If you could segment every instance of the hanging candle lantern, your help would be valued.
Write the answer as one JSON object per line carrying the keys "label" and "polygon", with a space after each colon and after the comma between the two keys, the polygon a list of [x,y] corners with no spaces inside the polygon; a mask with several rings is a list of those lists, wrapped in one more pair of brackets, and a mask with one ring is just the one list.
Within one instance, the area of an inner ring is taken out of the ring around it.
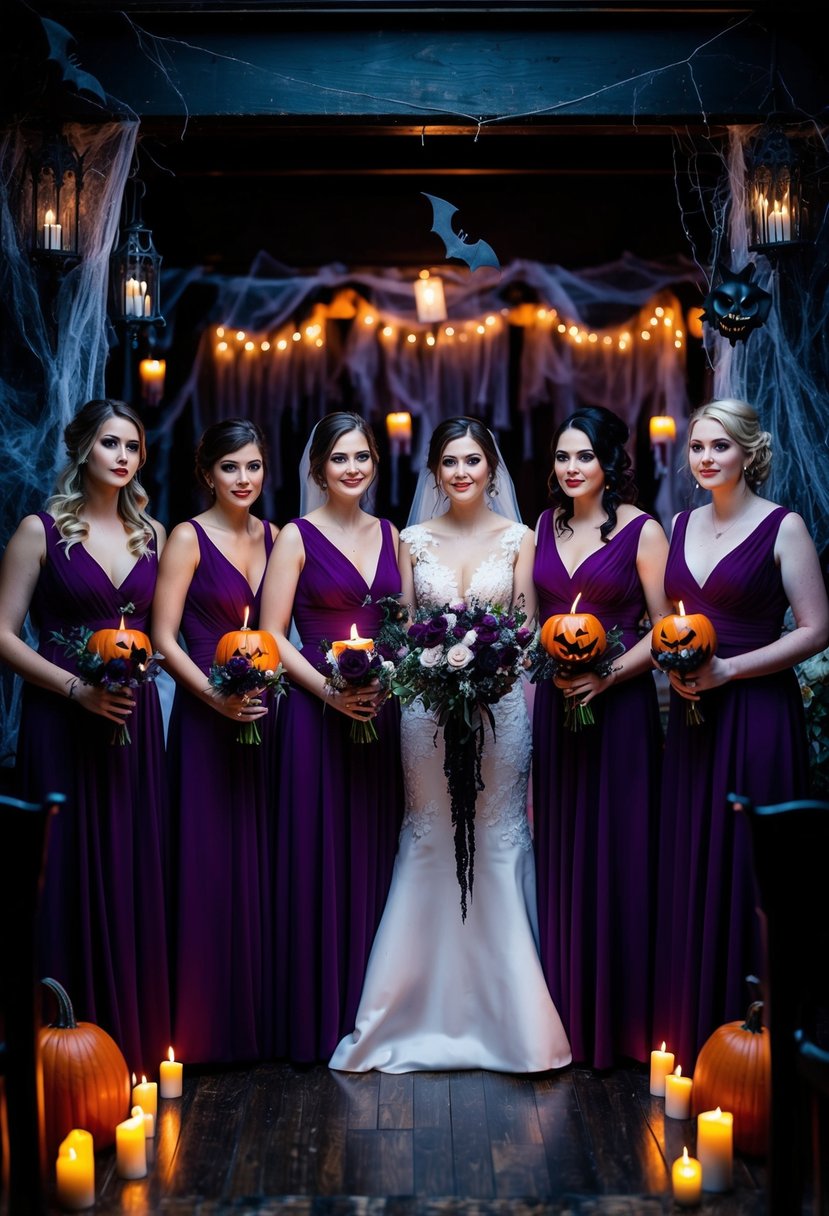
{"label": "hanging candle lantern", "polygon": [[781,249],[810,243],[810,211],[803,190],[803,158],[795,142],[789,139],[781,126],[771,123],[765,126],[746,149],[746,204],[751,250],[773,255]]}
{"label": "hanging candle lantern", "polygon": [[28,176],[30,180],[31,202],[28,237],[29,249],[32,256],[64,262],[76,262],[80,255],[80,228],[81,194],[83,183],[83,157],[62,132],[45,131],[37,145],[30,148],[28,156]]}
{"label": "hanging candle lantern", "polygon": [[144,225],[140,205],[145,189],[144,184],[134,177],[128,184],[131,200],[129,216],[122,243],[116,248],[111,257],[113,309],[115,319],[128,327],[153,324],[165,324],[161,313],[159,296],[161,257],[155,249],[151,230]]}

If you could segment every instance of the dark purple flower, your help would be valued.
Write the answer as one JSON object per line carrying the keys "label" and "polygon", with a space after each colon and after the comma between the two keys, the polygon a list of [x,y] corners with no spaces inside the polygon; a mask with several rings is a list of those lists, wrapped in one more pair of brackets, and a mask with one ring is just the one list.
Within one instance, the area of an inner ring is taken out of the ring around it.
{"label": "dark purple flower", "polygon": [[106,662],[105,672],[107,681],[113,683],[124,683],[128,679],[130,672],[130,664],[125,658],[113,658]]}
{"label": "dark purple flower", "polygon": [[237,655],[232,657],[228,660],[226,665],[228,676],[233,680],[240,680],[245,676],[252,665],[249,660],[243,656]]}
{"label": "dark purple flower", "polygon": [[461,640],[466,634],[468,630],[466,626],[459,622],[454,627],[451,632],[454,637]]}
{"label": "dark purple flower", "polygon": [[476,668],[482,675],[493,675],[497,670],[500,664],[498,652],[491,646],[481,648],[477,653],[475,661]]}
{"label": "dark purple flower", "polygon": [[378,643],[375,648],[375,652],[379,656],[380,660],[393,661],[397,658],[398,652],[394,647],[383,643]]}
{"label": "dark purple flower", "polygon": [[530,630],[522,627],[516,633],[516,640],[519,646],[523,649],[527,647],[532,639],[534,633]]}
{"label": "dark purple flower", "polygon": [[366,677],[370,669],[370,656],[365,650],[359,650],[348,647],[338,657],[338,665],[340,674],[348,682],[355,683]]}
{"label": "dark purple flower", "polygon": [[413,622],[408,629],[408,635],[416,647],[423,645],[427,627],[426,622]]}
{"label": "dark purple flower", "polygon": [[519,647],[509,644],[500,648],[498,652],[499,666],[508,667],[512,665],[519,655]]}
{"label": "dark purple flower", "polygon": [[476,622],[474,627],[477,635],[477,641],[476,646],[489,645],[497,641],[500,630],[498,621],[493,615],[488,613],[482,615],[479,621]]}
{"label": "dark purple flower", "polygon": [[423,645],[429,648],[439,645],[443,642],[446,636],[448,627],[448,623],[445,617],[441,615],[432,618],[428,621],[424,623],[426,627],[423,639]]}

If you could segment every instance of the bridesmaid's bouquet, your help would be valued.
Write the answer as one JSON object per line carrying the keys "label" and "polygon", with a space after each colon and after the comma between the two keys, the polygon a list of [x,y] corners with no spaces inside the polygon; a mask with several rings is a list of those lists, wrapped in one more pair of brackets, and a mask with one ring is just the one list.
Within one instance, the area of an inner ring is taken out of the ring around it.
{"label": "bridesmaid's bouquet", "polygon": [[[120,623],[119,628],[105,628],[94,631],[86,626],[73,627],[66,635],[59,632],[52,632],[52,640],[62,645],[67,655],[73,658],[79,679],[85,684],[110,689],[137,688],[155,680],[161,671],[160,661],[164,656],[154,651],[149,637],[145,633],[125,627],[125,616],[134,611],[134,605],[130,603],[119,609]],[[132,741],[125,721],[114,728],[112,744],[125,745]]]}
{"label": "bridesmaid's bouquet", "polygon": [[[377,681],[387,694],[391,691],[394,672],[406,645],[406,610],[397,596],[384,596],[375,601],[368,596],[362,606],[374,605],[380,608],[382,616],[375,638],[362,638],[357,635],[356,625],[352,625],[351,638],[331,643],[325,640],[319,644],[329,666],[330,673],[326,680],[327,690],[338,691],[348,687],[367,687]],[[376,741],[378,736],[374,722],[351,719],[350,740],[360,743]]]}
{"label": "bridesmaid's bouquet", "polygon": [[398,664],[391,686],[404,705],[419,699],[427,711],[432,711],[444,735],[444,767],[450,799],[455,848],[456,870],[460,887],[462,920],[467,916],[467,895],[472,896],[474,876],[474,821],[477,793],[484,788],[481,773],[485,718],[496,733],[492,707],[512,688],[523,671],[525,656],[534,634],[525,625],[527,617],[520,604],[507,611],[499,605],[461,602],[418,609],[407,633],[408,652]]}
{"label": "bridesmaid's bouquet", "polygon": [[[534,639],[529,656],[531,682],[535,683],[560,676],[566,679],[589,671],[605,678],[614,668],[614,662],[626,650],[621,640],[622,629],[618,626],[606,631],[598,618],[591,614],[577,611],[580,594],[576,598],[569,613],[554,615],[547,619]],[[583,705],[576,696],[564,696],[564,723],[566,728],[575,731],[596,724],[591,704]]]}

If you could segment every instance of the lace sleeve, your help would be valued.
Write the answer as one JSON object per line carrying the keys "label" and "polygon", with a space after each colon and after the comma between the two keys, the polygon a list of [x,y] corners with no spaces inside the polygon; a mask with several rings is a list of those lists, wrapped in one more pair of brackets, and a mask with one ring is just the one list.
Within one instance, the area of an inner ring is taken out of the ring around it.
{"label": "lace sleeve", "polygon": [[516,523],[507,528],[502,535],[501,540],[501,545],[504,552],[511,557],[514,561],[520,549],[525,536],[530,530],[522,523]]}
{"label": "lace sleeve", "polygon": [[409,544],[411,553],[416,562],[422,560],[428,550],[430,535],[422,525],[411,525],[400,531],[400,541]]}

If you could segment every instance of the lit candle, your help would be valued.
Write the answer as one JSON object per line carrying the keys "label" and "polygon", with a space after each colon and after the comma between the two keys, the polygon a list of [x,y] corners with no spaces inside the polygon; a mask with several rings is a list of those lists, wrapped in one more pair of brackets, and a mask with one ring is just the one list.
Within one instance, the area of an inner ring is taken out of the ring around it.
{"label": "lit candle", "polygon": [[667,443],[675,440],[676,436],[676,423],[673,417],[666,415],[655,415],[650,417],[649,422],[649,432],[651,443]]}
{"label": "lit candle", "polygon": [[408,450],[412,434],[412,423],[411,414],[405,410],[398,412],[390,412],[386,416],[387,433],[392,444],[401,448]]}
{"label": "lit candle", "polygon": [[789,212],[787,207],[784,203],[781,208],[782,232],[782,241],[791,241],[791,225]]}
{"label": "lit candle", "polygon": [[675,1160],[672,1166],[672,1179],[673,1197],[680,1206],[694,1206],[700,1202],[701,1196],[702,1169],[699,1160],[689,1157],[687,1147],[684,1147],[682,1157]]}
{"label": "lit candle", "polygon": [[88,1131],[83,1129],[72,1129],[59,1146],[59,1155],[67,1155],[70,1149],[74,1150],[78,1158],[94,1161],[94,1146],[92,1134]]}
{"label": "lit candle", "polygon": [[660,1050],[651,1051],[650,1072],[650,1095],[665,1097],[665,1077],[674,1068],[674,1053],[666,1051],[666,1044],[663,1040]]}
{"label": "lit candle", "polygon": [[149,318],[152,314],[152,296],[148,293],[144,295],[144,316]]}
{"label": "lit candle", "polygon": [[665,1079],[665,1116],[677,1119],[689,1119],[691,1114],[691,1100],[693,1084],[691,1078],[681,1076],[681,1067],[677,1066],[675,1072],[666,1074]]}
{"label": "lit candle", "polygon": [[336,641],[332,642],[332,650],[336,659],[345,649],[364,650],[371,650],[375,644],[372,639],[363,638],[358,635],[356,624],[352,624],[350,639],[346,640]]}
{"label": "lit candle", "polygon": [[705,1191],[718,1192],[729,1190],[732,1185],[733,1145],[733,1117],[731,1113],[722,1111],[719,1107],[714,1111],[703,1112],[698,1115],[697,1126],[697,1150],[702,1169],[702,1186]]}
{"label": "lit candle", "polygon": [[143,1113],[140,1115],[132,1116],[116,1126],[116,1163],[117,1173],[121,1178],[134,1179],[146,1176],[147,1172],[146,1139]]}
{"label": "lit candle", "polygon": [[89,1137],[88,1149],[83,1143],[72,1140],[79,1134],[72,1131],[61,1145],[56,1162],[56,1195],[59,1206],[67,1210],[75,1211],[91,1207],[95,1202],[94,1159],[91,1142],[93,1137],[87,1132],[80,1132],[80,1135]]}
{"label": "lit candle", "polygon": [[141,1084],[136,1083],[135,1073],[133,1076],[132,1103],[141,1106],[143,1112],[152,1114],[154,1119],[157,1115],[157,1082],[148,1082],[146,1076],[142,1076]]}
{"label": "lit candle", "polygon": [[54,249],[59,250],[62,248],[62,228],[60,224],[55,222],[55,214],[52,209],[48,209],[45,214],[44,220],[43,237],[43,248],[50,250]]}
{"label": "lit candle", "polygon": [[168,1051],[168,1059],[160,1063],[160,1079],[159,1088],[161,1097],[170,1099],[182,1097],[183,1079],[183,1064],[175,1060],[172,1045]]}
{"label": "lit candle", "polygon": [[145,1138],[154,1138],[155,1134],[155,1120],[153,1115],[148,1112],[144,1112],[140,1106],[137,1105],[132,1107],[131,1114],[132,1117],[140,1117],[143,1121]]}
{"label": "lit candle", "polygon": [[141,382],[143,396],[149,405],[158,405],[163,395],[166,370],[166,361],[153,358],[146,358],[139,361],[139,377]]}

